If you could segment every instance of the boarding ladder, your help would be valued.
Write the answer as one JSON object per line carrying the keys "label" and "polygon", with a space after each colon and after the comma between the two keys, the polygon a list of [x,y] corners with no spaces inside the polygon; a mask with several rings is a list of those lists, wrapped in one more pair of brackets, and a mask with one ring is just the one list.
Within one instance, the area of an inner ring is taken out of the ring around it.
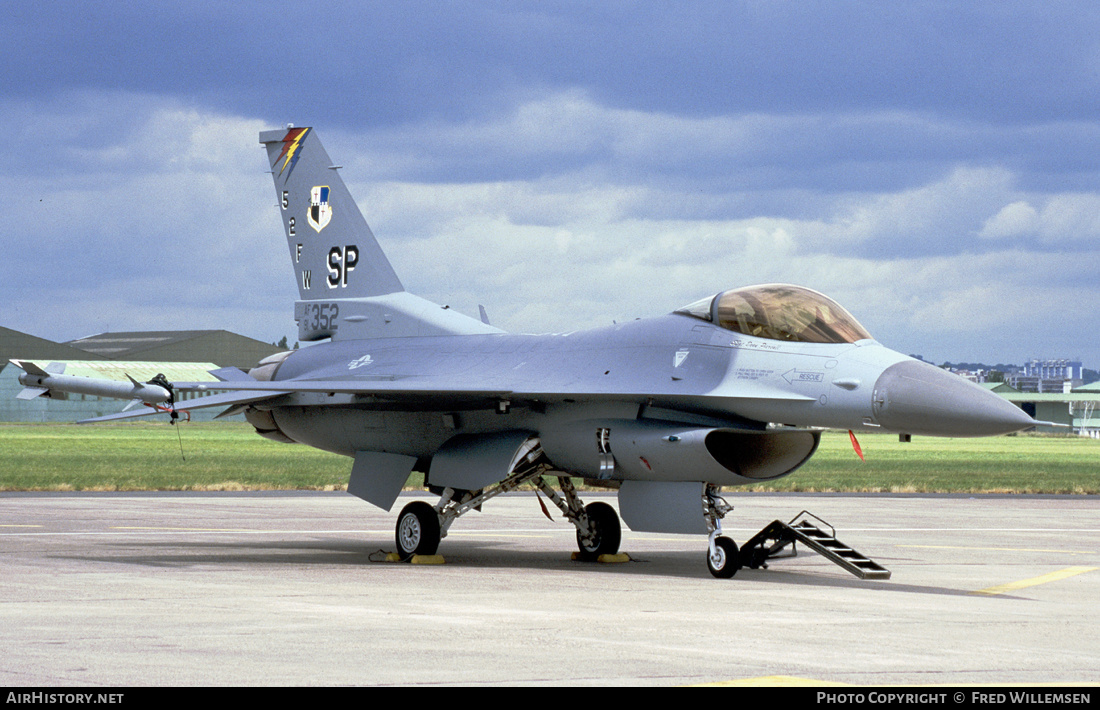
{"label": "boarding ladder", "polygon": [[[890,579],[890,571],[836,539],[835,529],[828,523],[804,510],[787,524],[777,520],[768,525],[742,546],[740,554],[742,566],[753,568],[766,568],[768,559],[797,556],[796,543],[800,542],[861,579]],[[789,545],[791,549],[788,554],[778,554]]]}

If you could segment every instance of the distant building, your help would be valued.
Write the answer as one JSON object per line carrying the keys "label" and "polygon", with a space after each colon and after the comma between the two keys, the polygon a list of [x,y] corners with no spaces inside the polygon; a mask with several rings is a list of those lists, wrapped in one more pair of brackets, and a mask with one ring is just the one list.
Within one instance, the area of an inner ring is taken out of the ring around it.
{"label": "distant building", "polygon": [[1076,385],[1080,384],[1081,380],[1045,379],[1034,377],[1029,377],[1021,375],[1006,376],[1006,382],[1020,392],[1041,393],[1059,393],[1070,392]]}
{"label": "distant building", "polygon": [[979,369],[975,370],[971,370],[955,368],[950,368],[950,372],[970,381],[976,383],[982,384],[988,381],[989,370]]}
{"label": "distant building", "polygon": [[1013,372],[1002,365],[997,367],[1000,369],[983,368],[969,369],[945,365],[944,367],[954,374],[977,384],[996,383],[1006,382]]}
{"label": "distant building", "polygon": [[1019,391],[1035,393],[1068,393],[1074,388],[1083,384],[1083,366],[1081,362],[1064,359],[1052,359],[1046,360],[1032,359],[1024,367],[1022,372],[1006,375],[1006,381]]}
{"label": "distant building", "polygon": [[1100,439],[1100,411],[1096,406],[1100,401],[1100,393],[1075,392],[1071,393],[1012,393],[998,392],[1001,396],[1019,406],[1028,414],[1039,421],[1052,422],[1065,425],[1057,428],[1039,425],[1035,431],[1049,433],[1074,433]]}
{"label": "distant building", "polygon": [[212,362],[221,367],[233,366],[247,371],[264,358],[281,351],[279,347],[223,330],[108,332],[71,341],[65,344],[84,352],[106,359],[159,362]]}
{"label": "distant building", "polygon": [[1032,359],[1024,366],[1024,376],[1048,380],[1083,380],[1083,364],[1079,361],[1072,361],[1065,359],[1050,359],[1046,360]]}
{"label": "distant building", "polygon": [[[52,373],[99,377],[125,381],[127,375],[144,382],[158,373],[164,373],[170,381],[217,381],[207,371],[221,367],[237,367],[246,371],[265,358],[282,350],[278,347],[223,330],[105,333],[65,343],[58,343],[0,326],[0,421],[41,422],[67,422],[119,412],[127,405],[124,401],[77,395],[51,400],[43,396],[28,400],[15,399],[23,387],[17,382],[22,370],[8,363],[10,359],[30,360]],[[217,414],[220,407],[196,413],[196,418],[207,419]]]}
{"label": "distant building", "polygon": [[0,327],[0,369],[7,365],[11,358],[34,360],[95,360],[106,359],[103,355],[91,354],[71,346],[51,341],[8,328]]}

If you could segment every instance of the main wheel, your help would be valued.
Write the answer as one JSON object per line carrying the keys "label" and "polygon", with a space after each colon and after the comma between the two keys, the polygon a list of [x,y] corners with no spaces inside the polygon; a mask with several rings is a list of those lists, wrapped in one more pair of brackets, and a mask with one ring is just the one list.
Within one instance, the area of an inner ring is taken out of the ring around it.
{"label": "main wheel", "polygon": [[399,556],[404,561],[409,559],[414,555],[432,555],[436,553],[441,538],[438,514],[432,506],[422,501],[417,501],[404,506],[397,520],[395,538]]}
{"label": "main wheel", "polygon": [[732,578],[740,567],[740,562],[737,545],[732,539],[721,536],[716,538],[713,553],[708,548],[707,559],[708,570],[716,578]]}
{"label": "main wheel", "polygon": [[596,560],[600,555],[617,553],[621,542],[621,528],[617,514],[611,506],[602,502],[595,502],[586,506],[585,511],[594,534],[591,542],[587,543],[579,530],[577,534],[577,540],[581,559],[588,560]]}

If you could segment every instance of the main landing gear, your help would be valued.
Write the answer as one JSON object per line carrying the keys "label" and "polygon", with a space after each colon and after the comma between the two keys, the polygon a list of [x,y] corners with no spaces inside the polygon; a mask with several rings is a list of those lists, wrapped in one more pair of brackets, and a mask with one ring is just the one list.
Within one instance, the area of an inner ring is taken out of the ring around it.
{"label": "main landing gear", "polygon": [[422,501],[417,501],[407,504],[398,516],[395,533],[395,540],[399,558],[406,562],[416,555],[434,555],[451,524],[463,514],[479,507],[484,501],[515,488],[532,478],[536,478],[534,484],[561,510],[563,514],[576,528],[578,551],[577,559],[588,561],[598,560],[600,556],[617,553],[621,542],[621,527],[616,510],[606,503],[599,502],[583,505],[569,477],[559,477],[561,496],[540,475],[520,477],[513,476],[491,489],[474,492],[445,489],[440,501],[434,506]]}
{"label": "main landing gear", "polygon": [[611,506],[603,502],[595,502],[585,506],[578,497],[571,480],[567,477],[559,478],[562,496],[558,495],[542,478],[538,483],[539,488],[559,509],[563,514],[576,528],[576,537],[579,550],[577,559],[584,561],[596,561],[603,555],[612,555],[618,552],[621,541],[621,528],[618,515]]}
{"label": "main landing gear", "polygon": [[415,555],[435,555],[440,542],[455,520],[471,510],[480,509],[484,502],[501,494],[514,490],[524,483],[531,482],[559,508],[565,517],[576,527],[579,560],[597,560],[601,555],[617,553],[621,542],[621,527],[617,513],[610,505],[598,501],[584,506],[568,476],[558,476],[560,494],[552,488],[544,476],[548,468],[540,446],[533,443],[528,451],[513,468],[513,474],[495,486],[477,491],[465,491],[445,488],[438,503],[434,506],[422,501],[417,501],[407,504],[398,516],[395,533],[398,556],[403,561],[408,561]]}
{"label": "main landing gear", "polygon": [[414,555],[432,555],[436,553],[441,538],[440,519],[435,509],[430,505],[422,501],[417,501],[404,506],[398,518],[395,537],[399,556],[403,561],[409,559]]}

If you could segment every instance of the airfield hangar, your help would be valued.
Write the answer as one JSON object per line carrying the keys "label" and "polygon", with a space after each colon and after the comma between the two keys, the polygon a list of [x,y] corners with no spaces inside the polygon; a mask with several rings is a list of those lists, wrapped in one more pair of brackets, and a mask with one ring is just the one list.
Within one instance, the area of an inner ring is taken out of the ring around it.
{"label": "airfield hangar", "polygon": [[[119,400],[77,395],[70,395],[68,400],[51,400],[41,397],[30,400],[20,400],[15,397],[23,389],[17,380],[22,370],[8,363],[10,359],[31,360],[53,373],[99,377],[126,381],[128,375],[144,382],[161,372],[171,381],[217,381],[207,370],[233,366],[246,371],[264,358],[285,349],[224,330],[160,331],[104,333],[64,343],[58,343],[0,326],[0,421],[17,422],[72,422],[80,419],[116,413],[126,406]],[[194,413],[193,418],[207,421],[220,412],[219,407]]]}

